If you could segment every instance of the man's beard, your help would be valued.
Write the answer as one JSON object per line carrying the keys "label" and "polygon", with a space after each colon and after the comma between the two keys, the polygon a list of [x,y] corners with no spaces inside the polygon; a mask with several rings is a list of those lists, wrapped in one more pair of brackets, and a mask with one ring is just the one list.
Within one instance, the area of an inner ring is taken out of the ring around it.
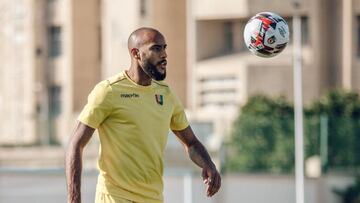
{"label": "man's beard", "polygon": [[[144,72],[153,79],[159,81],[164,80],[166,77],[166,70],[164,70],[164,73],[161,73],[157,70],[156,65],[149,63],[151,62],[145,61],[144,61],[141,66]],[[160,62],[157,64],[159,65],[162,63]]]}

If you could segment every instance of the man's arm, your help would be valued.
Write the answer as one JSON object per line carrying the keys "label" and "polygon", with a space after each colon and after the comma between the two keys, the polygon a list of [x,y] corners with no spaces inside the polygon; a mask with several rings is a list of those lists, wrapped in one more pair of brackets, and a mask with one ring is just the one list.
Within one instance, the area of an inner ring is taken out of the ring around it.
{"label": "man's arm", "polygon": [[82,161],[82,153],[85,146],[90,139],[95,129],[92,128],[80,122],[78,122],[75,128],[69,143],[66,153],[66,177],[67,181],[68,199],[68,203],[81,203],[81,183]]}
{"label": "man's arm", "polygon": [[196,137],[193,132],[190,126],[189,126],[183,130],[179,131],[173,131],[174,133],[180,140],[184,146],[191,160],[200,167],[202,168],[202,176],[205,184],[207,184],[207,196],[211,197],[220,189],[221,183],[221,179],[220,175],[210,157],[206,149]]}

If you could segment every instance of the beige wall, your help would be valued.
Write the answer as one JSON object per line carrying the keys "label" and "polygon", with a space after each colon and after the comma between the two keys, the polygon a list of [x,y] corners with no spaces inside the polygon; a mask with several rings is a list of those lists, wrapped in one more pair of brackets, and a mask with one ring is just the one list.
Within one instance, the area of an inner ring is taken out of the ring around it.
{"label": "beige wall", "polygon": [[150,11],[149,22],[151,26],[153,26],[163,33],[166,39],[168,46],[167,50],[168,58],[168,62],[167,77],[166,81],[172,88],[176,93],[184,105],[186,106],[187,73],[186,68],[186,22],[186,1],[182,0],[153,0],[151,6],[149,6]]}
{"label": "beige wall", "polygon": [[[275,0],[266,0],[268,1],[260,0],[227,0],[223,1],[211,0],[197,0],[192,2],[193,6],[194,18],[198,20],[205,19],[224,19],[245,18],[253,15],[259,12],[268,11],[278,13],[284,16],[290,16],[294,12],[293,7],[293,1]],[[301,3],[300,13],[306,13],[310,8],[310,3],[313,1],[306,0],[302,0]]]}
{"label": "beige wall", "polygon": [[[265,1],[261,0],[248,0],[249,6],[249,12],[250,16],[251,16],[257,13],[265,11],[269,11],[277,13],[283,16],[291,16],[294,12],[294,6],[293,1],[275,0],[269,0]],[[318,0],[300,0],[301,3],[299,12],[302,14],[305,14],[309,12],[310,6],[311,8],[310,3]]]}
{"label": "beige wall", "polygon": [[359,71],[360,65],[360,53],[358,53],[358,50],[360,50],[360,48],[357,48],[356,45],[360,44],[358,35],[359,36],[360,34],[356,32],[360,31],[359,30],[358,28],[360,25],[360,21],[357,20],[360,18],[360,1],[358,1],[354,0],[353,4],[354,4],[354,31],[353,35],[354,35],[353,41],[355,45],[354,46],[354,57],[352,77],[353,84],[353,88],[358,92],[360,92],[360,79],[359,81],[360,75],[360,69]]}
{"label": "beige wall", "polygon": [[195,0],[191,1],[192,5],[193,13],[195,19],[218,19],[233,18],[237,18],[246,17],[249,13],[249,4],[250,4],[248,0],[228,0],[224,1],[212,0]]}
{"label": "beige wall", "polygon": [[[270,96],[285,96],[289,101],[293,101],[293,69],[291,64],[285,65],[267,66],[248,66],[248,95],[250,96],[258,94],[262,94]],[[318,71],[314,70],[311,66],[307,65],[303,65],[303,99],[305,106],[311,103],[319,97],[320,88],[318,85],[320,74],[319,76]]]}
{"label": "beige wall", "polygon": [[47,82],[46,74],[47,66],[46,68],[47,48],[47,44],[44,38],[46,38],[46,27],[44,26],[46,13],[45,6],[45,1],[35,1],[33,5],[34,15],[34,23],[33,38],[35,46],[34,55],[34,69],[36,73],[35,81],[36,85],[36,89],[35,93],[37,114],[35,118],[37,122],[36,125],[38,140],[42,143],[48,143],[48,126],[47,105],[48,105],[46,80]]}
{"label": "beige wall", "polygon": [[263,67],[265,66],[248,66],[248,86],[249,96],[255,95],[262,94],[270,96],[275,96],[275,95],[279,96],[283,95],[291,98],[293,92],[292,77],[293,72],[292,67],[284,64],[284,65],[269,66]]}
{"label": "beige wall", "polygon": [[35,115],[35,99],[34,95],[35,87],[34,79],[35,77],[33,53],[34,48],[34,44],[32,39],[33,35],[34,14],[33,5],[33,1],[23,1],[20,5],[16,2],[12,1],[0,1],[1,15],[0,19],[2,27],[2,32],[0,32],[0,65],[0,79],[1,83],[0,88],[0,112],[3,118],[0,123],[0,144],[31,144],[36,137],[36,120],[33,119]]}
{"label": "beige wall", "polygon": [[71,79],[73,84],[72,98],[73,108],[70,110],[73,112],[80,111],[86,103],[87,96],[96,83],[100,81],[101,77],[100,62],[101,58],[100,51],[100,35],[101,31],[100,22],[100,0],[79,0],[73,1],[72,8],[72,61],[71,63],[73,74]]}
{"label": "beige wall", "polygon": [[[335,78],[337,74],[333,72],[336,70],[336,66],[337,55],[332,52],[326,51],[333,49],[335,52],[336,48],[334,47],[340,48],[338,43],[335,41],[332,43],[328,43],[328,41],[336,37],[337,33],[330,31],[334,28],[330,25],[332,25],[332,21],[336,21],[338,13],[334,9],[335,5],[335,1],[320,0],[316,1],[312,1],[311,6],[309,12],[309,23],[311,47],[313,51],[312,53],[315,59],[312,63],[312,68],[316,68],[318,73],[322,72],[318,78],[320,87],[324,90],[331,86],[335,86]],[[332,16],[334,16],[331,21],[327,20],[329,17],[329,10],[332,10]],[[320,33],[328,33],[326,34],[318,34]],[[327,9],[320,9],[325,7]]]}
{"label": "beige wall", "polygon": [[102,61],[101,59],[102,67],[102,78],[106,78],[120,72],[121,70],[128,69],[130,65],[130,57],[127,48],[127,40],[130,33],[140,26],[141,19],[139,15],[139,0],[128,1],[125,5],[124,2],[116,0],[102,0],[100,8],[101,12],[101,31],[102,29],[101,38],[102,42],[101,43]]}
{"label": "beige wall", "polygon": [[197,32],[195,38],[196,38],[197,52],[196,51],[197,60],[201,60],[212,57],[217,56],[224,52],[225,37],[224,36],[224,21],[198,21],[196,30]]}

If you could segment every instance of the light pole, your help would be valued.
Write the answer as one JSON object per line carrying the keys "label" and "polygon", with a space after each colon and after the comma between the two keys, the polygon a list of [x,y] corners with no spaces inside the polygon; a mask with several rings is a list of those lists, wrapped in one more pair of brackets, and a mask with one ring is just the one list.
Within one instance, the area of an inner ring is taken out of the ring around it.
{"label": "light pole", "polygon": [[302,62],[301,25],[301,20],[299,12],[300,0],[295,0],[294,3],[295,12],[293,18],[293,63],[294,91],[294,106],[295,114],[294,118],[295,122],[295,159],[296,193],[296,203],[304,203],[304,155],[303,132],[303,114],[302,91]]}

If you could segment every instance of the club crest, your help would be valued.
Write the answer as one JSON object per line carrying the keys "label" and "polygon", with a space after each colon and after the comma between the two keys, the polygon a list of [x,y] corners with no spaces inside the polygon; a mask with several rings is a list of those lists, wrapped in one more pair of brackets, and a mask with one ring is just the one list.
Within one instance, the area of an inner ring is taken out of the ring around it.
{"label": "club crest", "polygon": [[163,105],[164,102],[163,95],[155,94],[155,97],[156,101],[159,105]]}

